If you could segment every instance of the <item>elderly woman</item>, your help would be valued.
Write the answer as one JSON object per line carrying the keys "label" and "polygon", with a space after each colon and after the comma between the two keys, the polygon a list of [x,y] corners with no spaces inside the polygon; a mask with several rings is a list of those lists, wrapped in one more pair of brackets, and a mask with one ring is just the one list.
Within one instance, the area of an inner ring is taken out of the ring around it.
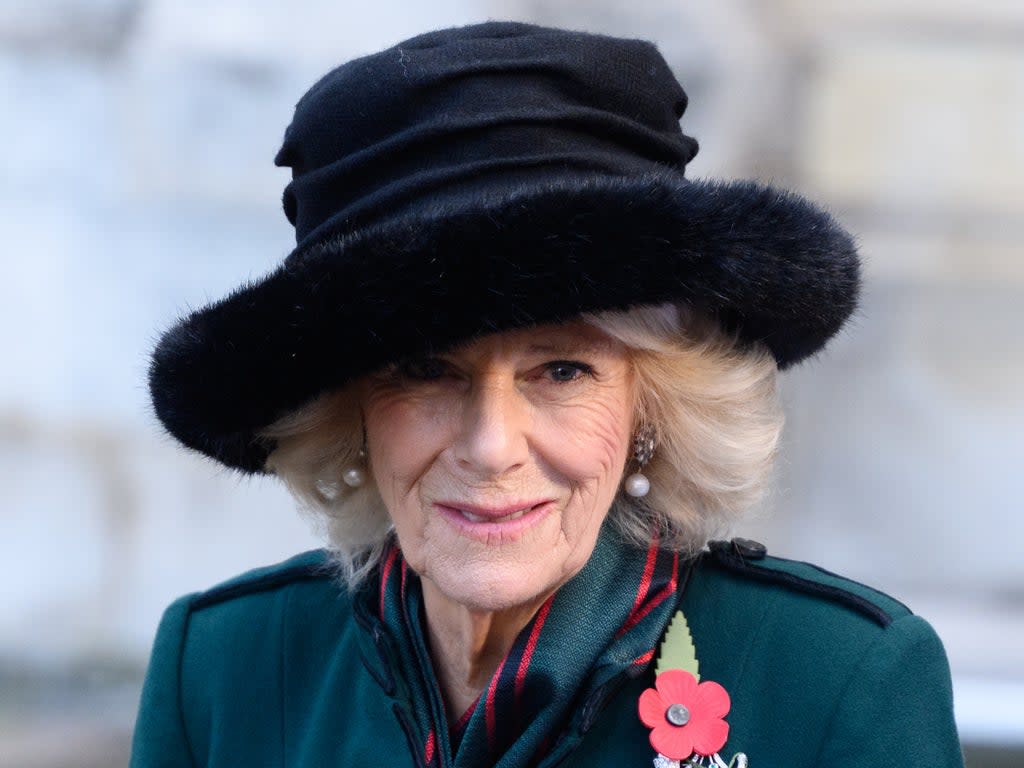
{"label": "elderly woman", "polygon": [[163,337],[154,355],[150,378],[156,413],[178,440],[236,470],[277,474],[322,524],[329,546],[174,602],[160,625],[143,693],[133,752],[133,766],[357,766],[748,765],[756,766],[961,765],[945,657],[933,630],[907,608],[881,593],[805,564],[772,558],[755,541],[708,541],[763,494],[782,425],[776,372],[817,352],[856,306],[859,265],[850,238],[827,214],[795,195],[751,183],[691,182],[683,177],[697,144],[678,128],[687,97],[650,43],[509,23],[489,23],[423,35],[330,72],[300,100],[276,162],[293,170],[283,201],[299,245],[276,272],[185,318]]}

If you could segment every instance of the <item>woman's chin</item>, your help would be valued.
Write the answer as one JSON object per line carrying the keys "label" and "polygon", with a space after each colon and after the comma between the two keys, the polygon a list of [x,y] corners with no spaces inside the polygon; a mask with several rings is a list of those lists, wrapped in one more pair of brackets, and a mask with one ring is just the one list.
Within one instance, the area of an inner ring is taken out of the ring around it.
{"label": "woman's chin", "polygon": [[410,542],[402,542],[402,529],[397,530],[408,562],[419,575],[428,579],[447,600],[474,612],[495,612],[526,608],[537,609],[543,601],[583,567],[594,549],[599,526],[567,526],[564,511],[554,504],[547,503],[523,517],[524,529],[515,531],[512,535],[478,536],[476,528],[485,529],[489,525],[458,520],[453,524],[454,515],[440,514],[432,517],[424,531]]}
{"label": "woman's chin", "polygon": [[436,588],[450,601],[472,612],[502,612],[524,608],[535,608],[560,585],[536,578],[536,574],[492,572],[488,574],[460,573],[443,573],[439,579],[432,579]]}

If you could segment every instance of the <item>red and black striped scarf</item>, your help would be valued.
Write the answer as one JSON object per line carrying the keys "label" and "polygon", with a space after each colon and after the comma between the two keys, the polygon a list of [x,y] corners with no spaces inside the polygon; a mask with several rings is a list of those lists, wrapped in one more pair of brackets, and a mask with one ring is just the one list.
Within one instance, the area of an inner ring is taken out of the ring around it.
{"label": "red and black striped scarf", "polygon": [[567,747],[562,738],[598,697],[606,695],[616,679],[624,680],[645,671],[675,607],[680,568],[679,554],[658,549],[656,540],[645,552],[629,545],[607,524],[590,560],[580,573],[548,599],[518,637],[477,702],[450,730],[440,690],[429,657],[419,579],[407,566],[397,546],[390,548],[380,570],[379,615],[398,647],[398,671],[411,695],[424,767],[439,768],[486,765],[508,767],[533,765],[552,752]]}

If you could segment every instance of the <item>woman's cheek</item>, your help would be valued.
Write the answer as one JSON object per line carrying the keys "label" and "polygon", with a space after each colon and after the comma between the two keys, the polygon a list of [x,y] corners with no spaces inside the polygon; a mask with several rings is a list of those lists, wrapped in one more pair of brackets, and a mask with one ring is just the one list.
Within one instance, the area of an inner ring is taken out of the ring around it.
{"label": "woman's cheek", "polygon": [[371,463],[382,477],[390,475],[400,477],[417,476],[422,473],[422,468],[439,449],[438,443],[447,432],[448,419],[446,415],[449,409],[442,403],[400,391],[379,393],[370,396],[366,401],[364,410]]}
{"label": "woman's cheek", "polygon": [[568,418],[556,418],[551,421],[548,439],[552,447],[550,459],[564,474],[577,480],[595,479],[599,480],[622,471],[628,452],[630,436],[628,430],[630,422],[624,403],[617,402],[607,403],[596,402],[588,406],[582,414],[577,413]]}

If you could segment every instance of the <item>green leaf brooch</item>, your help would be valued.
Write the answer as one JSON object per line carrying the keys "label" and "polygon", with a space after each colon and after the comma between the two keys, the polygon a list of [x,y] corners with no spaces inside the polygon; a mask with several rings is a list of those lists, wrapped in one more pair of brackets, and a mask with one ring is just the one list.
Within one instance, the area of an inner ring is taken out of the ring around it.
{"label": "green leaf brooch", "polygon": [[682,768],[686,766],[713,766],[717,768],[747,768],[747,756],[738,752],[728,764],[717,754],[728,738],[729,727],[725,720],[731,705],[729,695],[721,685],[713,681],[699,682],[699,663],[686,619],[680,610],[672,619],[660,647],[656,671],[655,687],[647,689],[640,696],[638,708],[640,720],[651,730],[649,740],[657,755],[654,760],[654,768]]}

